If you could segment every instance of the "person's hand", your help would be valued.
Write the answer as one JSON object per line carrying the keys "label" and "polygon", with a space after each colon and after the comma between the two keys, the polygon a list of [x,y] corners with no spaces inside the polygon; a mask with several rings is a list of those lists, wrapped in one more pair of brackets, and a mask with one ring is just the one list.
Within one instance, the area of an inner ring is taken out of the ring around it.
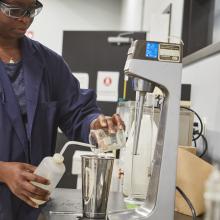
{"label": "person's hand", "polygon": [[125,129],[125,125],[119,114],[115,114],[111,117],[102,115],[99,115],[99,117],[92,121],[91,125],[90,123],[90,129],[95,129],[93,130],[100,129],[109,129],[107,130],[111,133],[115,133],[118,129]]}
{"label": "person's hand", "polygon": [[0,180],[5,183],[14,195],[15,195],[29,205],[35,208],[38,208],[38,205],[30,199],[30,197],[39,200],[47,201],[49,198],[49,191],[45,190],[34,185],[29,181],[32,181],[46,185],[50,185],[48,180],[33,173],[36,168],[36,167],[28,164],[15,162],[0,162]]}

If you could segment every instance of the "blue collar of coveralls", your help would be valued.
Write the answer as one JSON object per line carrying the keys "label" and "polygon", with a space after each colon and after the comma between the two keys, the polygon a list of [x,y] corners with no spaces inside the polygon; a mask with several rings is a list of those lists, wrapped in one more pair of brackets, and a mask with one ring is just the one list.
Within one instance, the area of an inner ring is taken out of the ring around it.
{"label": "blue collar of coveralls", "polygon": [[[21,39],[22,61],[23,64],[27,63],[30,63],[35,66],[41,67],[46,66],[46,61],[41,49],[42,47],[42,45],[38,42],[31,39],[25,36]],[[35,56],[34,58],[32,57]]]}
{"label": "blue collar of coveralls", "polygon": [[21,44],[22,54],[23,58],[27,58],[32,56],[36,51],[36,49],[33,45],[32,40],[25,36],[21,39]]}

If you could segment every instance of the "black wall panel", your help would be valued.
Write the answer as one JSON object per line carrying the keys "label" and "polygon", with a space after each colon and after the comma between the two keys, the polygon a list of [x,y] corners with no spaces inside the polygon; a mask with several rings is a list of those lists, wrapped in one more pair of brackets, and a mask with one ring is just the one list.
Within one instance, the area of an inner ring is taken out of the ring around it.
{"label": "black wall panel", "polygon": [[[85,72],[89,74],[89,88],[96,89],[97,71],[116,71],[120,72],[119,89],[119,97],[123,97],[123,82],[124,76],[123,71],[125,63],[127,56],[127,52],[129,48],[130,44],[121,44],[120,46],[113,44],[108,43],[107,38],[110,36],[116,36],[122,32],[115,31],[65,31],[63,38],[63,56],[69,65],[73,72]],[[112,115],[116,111],[116,107],[117,103],[111,102],[98,102],[98,104],[101,108],[104,114],[108,115]],[[146,33],[142,32],[136,32],[130,35],[135,39],[145,39]],[[135,94],[132,90],[130,81],[129,80],[128,91],[128,100],[134,100]]]}
{"label": "black wall panel", "polygon": [[203,48],[211,44],[212,42],[213,31],[214,13],[214,0],[185,0],[184,3],[183,27],[182,32],[182,37],[184,44],[184,50],[183,55],[186,56]]}

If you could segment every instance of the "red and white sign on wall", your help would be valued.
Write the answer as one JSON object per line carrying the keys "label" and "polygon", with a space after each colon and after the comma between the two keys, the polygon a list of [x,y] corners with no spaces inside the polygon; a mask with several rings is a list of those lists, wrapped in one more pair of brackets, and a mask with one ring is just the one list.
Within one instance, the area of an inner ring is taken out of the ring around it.
{"label": "red and white sign on wall", "polygon": [[118,92],[119,76],[119,72],[107,71],[98,71],[97,78],[97,99],[98,101],[102,101],[117,102],[118,100]]}
{"label": "red and white sign on wall", "polygon": [[112,78],[108,76],[106,77],[105,77],[103,82],[105,86],[108,86],[106,87],[111,86],[112,82]]}

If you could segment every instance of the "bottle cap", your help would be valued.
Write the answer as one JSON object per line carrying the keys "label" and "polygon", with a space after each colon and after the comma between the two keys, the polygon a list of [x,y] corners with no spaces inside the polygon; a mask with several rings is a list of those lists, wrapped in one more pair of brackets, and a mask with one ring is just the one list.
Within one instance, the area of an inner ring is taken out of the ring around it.
{"label": "bottle cap", "polygon": [[63,163],[64,159],[64,158],[61,154],[57,153],[53,155],[53,161],[54,159],[55,163],[59,163],[57,164],[62,163]]}

